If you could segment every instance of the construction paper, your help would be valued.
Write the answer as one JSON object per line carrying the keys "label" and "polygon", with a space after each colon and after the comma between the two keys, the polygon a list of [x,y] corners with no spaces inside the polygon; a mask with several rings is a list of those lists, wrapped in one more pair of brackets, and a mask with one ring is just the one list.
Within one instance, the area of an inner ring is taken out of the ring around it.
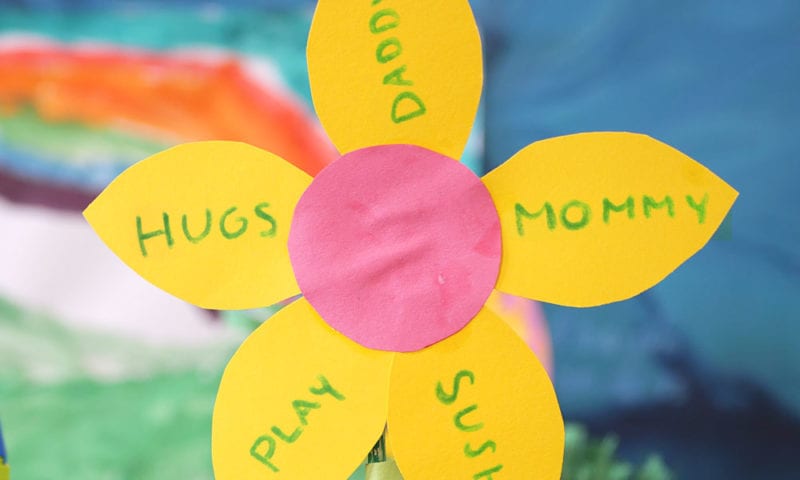
{"label": "construction paper", "polygon": [[243,143],[218,141],[183,144],[150,157],[129,168],[105,189],[83,214],[105,243],[129,266],[149,281],[172,294],[202,307],[216,309],[240,309],[264,306],[299,293],[291,268],[286,245],[291,217],[298,199],[311,180],[307,174],[274,155]]}
{"label": "construction paper", "polygon": [[216,480],[269,479],[344,479],[358,467],[384,430],[387,411],[389,373],[394,354],[365,349],[331,330],[303,298],[282,310],[256,330],[241,346],[225,369],[215,404],[212,429],[212,458]]}
{"label": "construction paper", "polygon": [[599,305],[629,298],[653,286],[706,244],[739,194],[710,171],[681,152],[645,135],[618,132],[573,134],[546,140],[528,146],[484,178],[497,207],[501,220],[503,255],[497,288],[502,291],[552,303],[581,307]]}
{"label": "construction paper", "polygon": [[489,193],[479,178],[463,165],[435,152],[411,145],[392,145],[361,149],[346,155],[322,171],[314,180],[297,205],[289,239],[291,261],[302,292],[327,323],[343,334],[367,347],[395,351],[414,351],[432,344],[458,331],[481,309],[496,283],[501,256],[499,221]]}
{"label": "construction paper", "polygon": [[557,480],[560,476],[564,444],[564,425],[554,391],[546,372],[522,340],[496,315],[485,308],[465,329],[444,341],[419,352],[397,355],[391,374],[388,431],[394,456],[405,480],[425,480],[439,478],[456,478],[481,480],[518,479]]}
{"label": "construction paper", "polygon": [[457,159],[461,156],[474,120],[482,86],[482,56],[480,39],[469,3],[465,0],[452,0],[432,2],[399,2],[388,0],[320,0],[317,5],[308,40],[307,52],[310,84],[314,105],[324,127],[342,154],[373,145],[407,143],[422,146]]}

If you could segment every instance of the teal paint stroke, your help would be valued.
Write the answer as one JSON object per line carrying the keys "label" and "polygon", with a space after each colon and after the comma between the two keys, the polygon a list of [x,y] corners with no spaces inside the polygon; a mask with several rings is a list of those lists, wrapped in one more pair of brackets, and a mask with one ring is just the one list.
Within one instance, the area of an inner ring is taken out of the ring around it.
{"label": "teal paint stroke", "polygon": [[[13,478],[36,480],[59,478],[152,480],[170,478],[211,479],[210,448],[210,424],[216,390],[225,362],[236,348],[235,344],[198,349],[143,346],[132,340],[77,331],[48,316],[30,312],[0,298],[0,414],[9,451],[14,451]],[[121,366],[119,370],[106,370],[113,365]]]}

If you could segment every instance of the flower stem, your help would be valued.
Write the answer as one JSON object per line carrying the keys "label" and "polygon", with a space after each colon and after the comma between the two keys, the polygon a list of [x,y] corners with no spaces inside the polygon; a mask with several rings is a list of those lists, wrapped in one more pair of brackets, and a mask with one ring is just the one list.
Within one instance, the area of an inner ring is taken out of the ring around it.
{"label": "flower stem", "polygon": [[368,455],[367,462],[368,464],[386,462],[386,454],[385,441],[386,431],[385,428],[383,432],[373,448],[371,450]]}
{"label": "flower stem", "polygon": [[386,451],[386,428],[370,452],[367,459],[366,476],[366,480],[403,480],[402,476],[393,459],[388,457]]}

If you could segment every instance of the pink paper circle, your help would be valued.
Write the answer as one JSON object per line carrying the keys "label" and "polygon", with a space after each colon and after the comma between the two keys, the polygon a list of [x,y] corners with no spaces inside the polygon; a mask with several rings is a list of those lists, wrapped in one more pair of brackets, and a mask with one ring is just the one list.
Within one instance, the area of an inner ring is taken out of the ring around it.
{"label": "pink paper circle", "polygon": [[289,237],[289,254],[301,292],[327,323],[351,339],[369,348],[403,352],[418,350],[442,340],[463,328],[480,310],[495,285],[500,265],[501,239],[498,214],[486,187],[468,168],[446,156],[413,145],[390,145],[366,148],[346,154],[321,172],[300,199],[295,211]]}

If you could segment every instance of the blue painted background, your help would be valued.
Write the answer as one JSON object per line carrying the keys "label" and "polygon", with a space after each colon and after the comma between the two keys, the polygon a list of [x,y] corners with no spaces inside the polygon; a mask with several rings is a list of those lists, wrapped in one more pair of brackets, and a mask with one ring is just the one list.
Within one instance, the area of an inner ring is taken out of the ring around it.
{"label": "blue painted background", "polygon": [[488,50],[486,98],[487,167],[497,165],[531,141],[580,131],[621,130],[644,132],[674,146],[703,163],[741,192],[724,233],[657,287],[634,299],[607,307],[579,310],[546,306],[555,344],[557,388],[566,418],[583,418],[599,430],[612,429],[621,434],[623,451],[636,458],[649,449],[661,450],[682,479],[797,479],[800,448],[800,241],[800,139],[800,2],[789,0],[747,1],[697,0],[516,1],[482,2],[476,6]]}

